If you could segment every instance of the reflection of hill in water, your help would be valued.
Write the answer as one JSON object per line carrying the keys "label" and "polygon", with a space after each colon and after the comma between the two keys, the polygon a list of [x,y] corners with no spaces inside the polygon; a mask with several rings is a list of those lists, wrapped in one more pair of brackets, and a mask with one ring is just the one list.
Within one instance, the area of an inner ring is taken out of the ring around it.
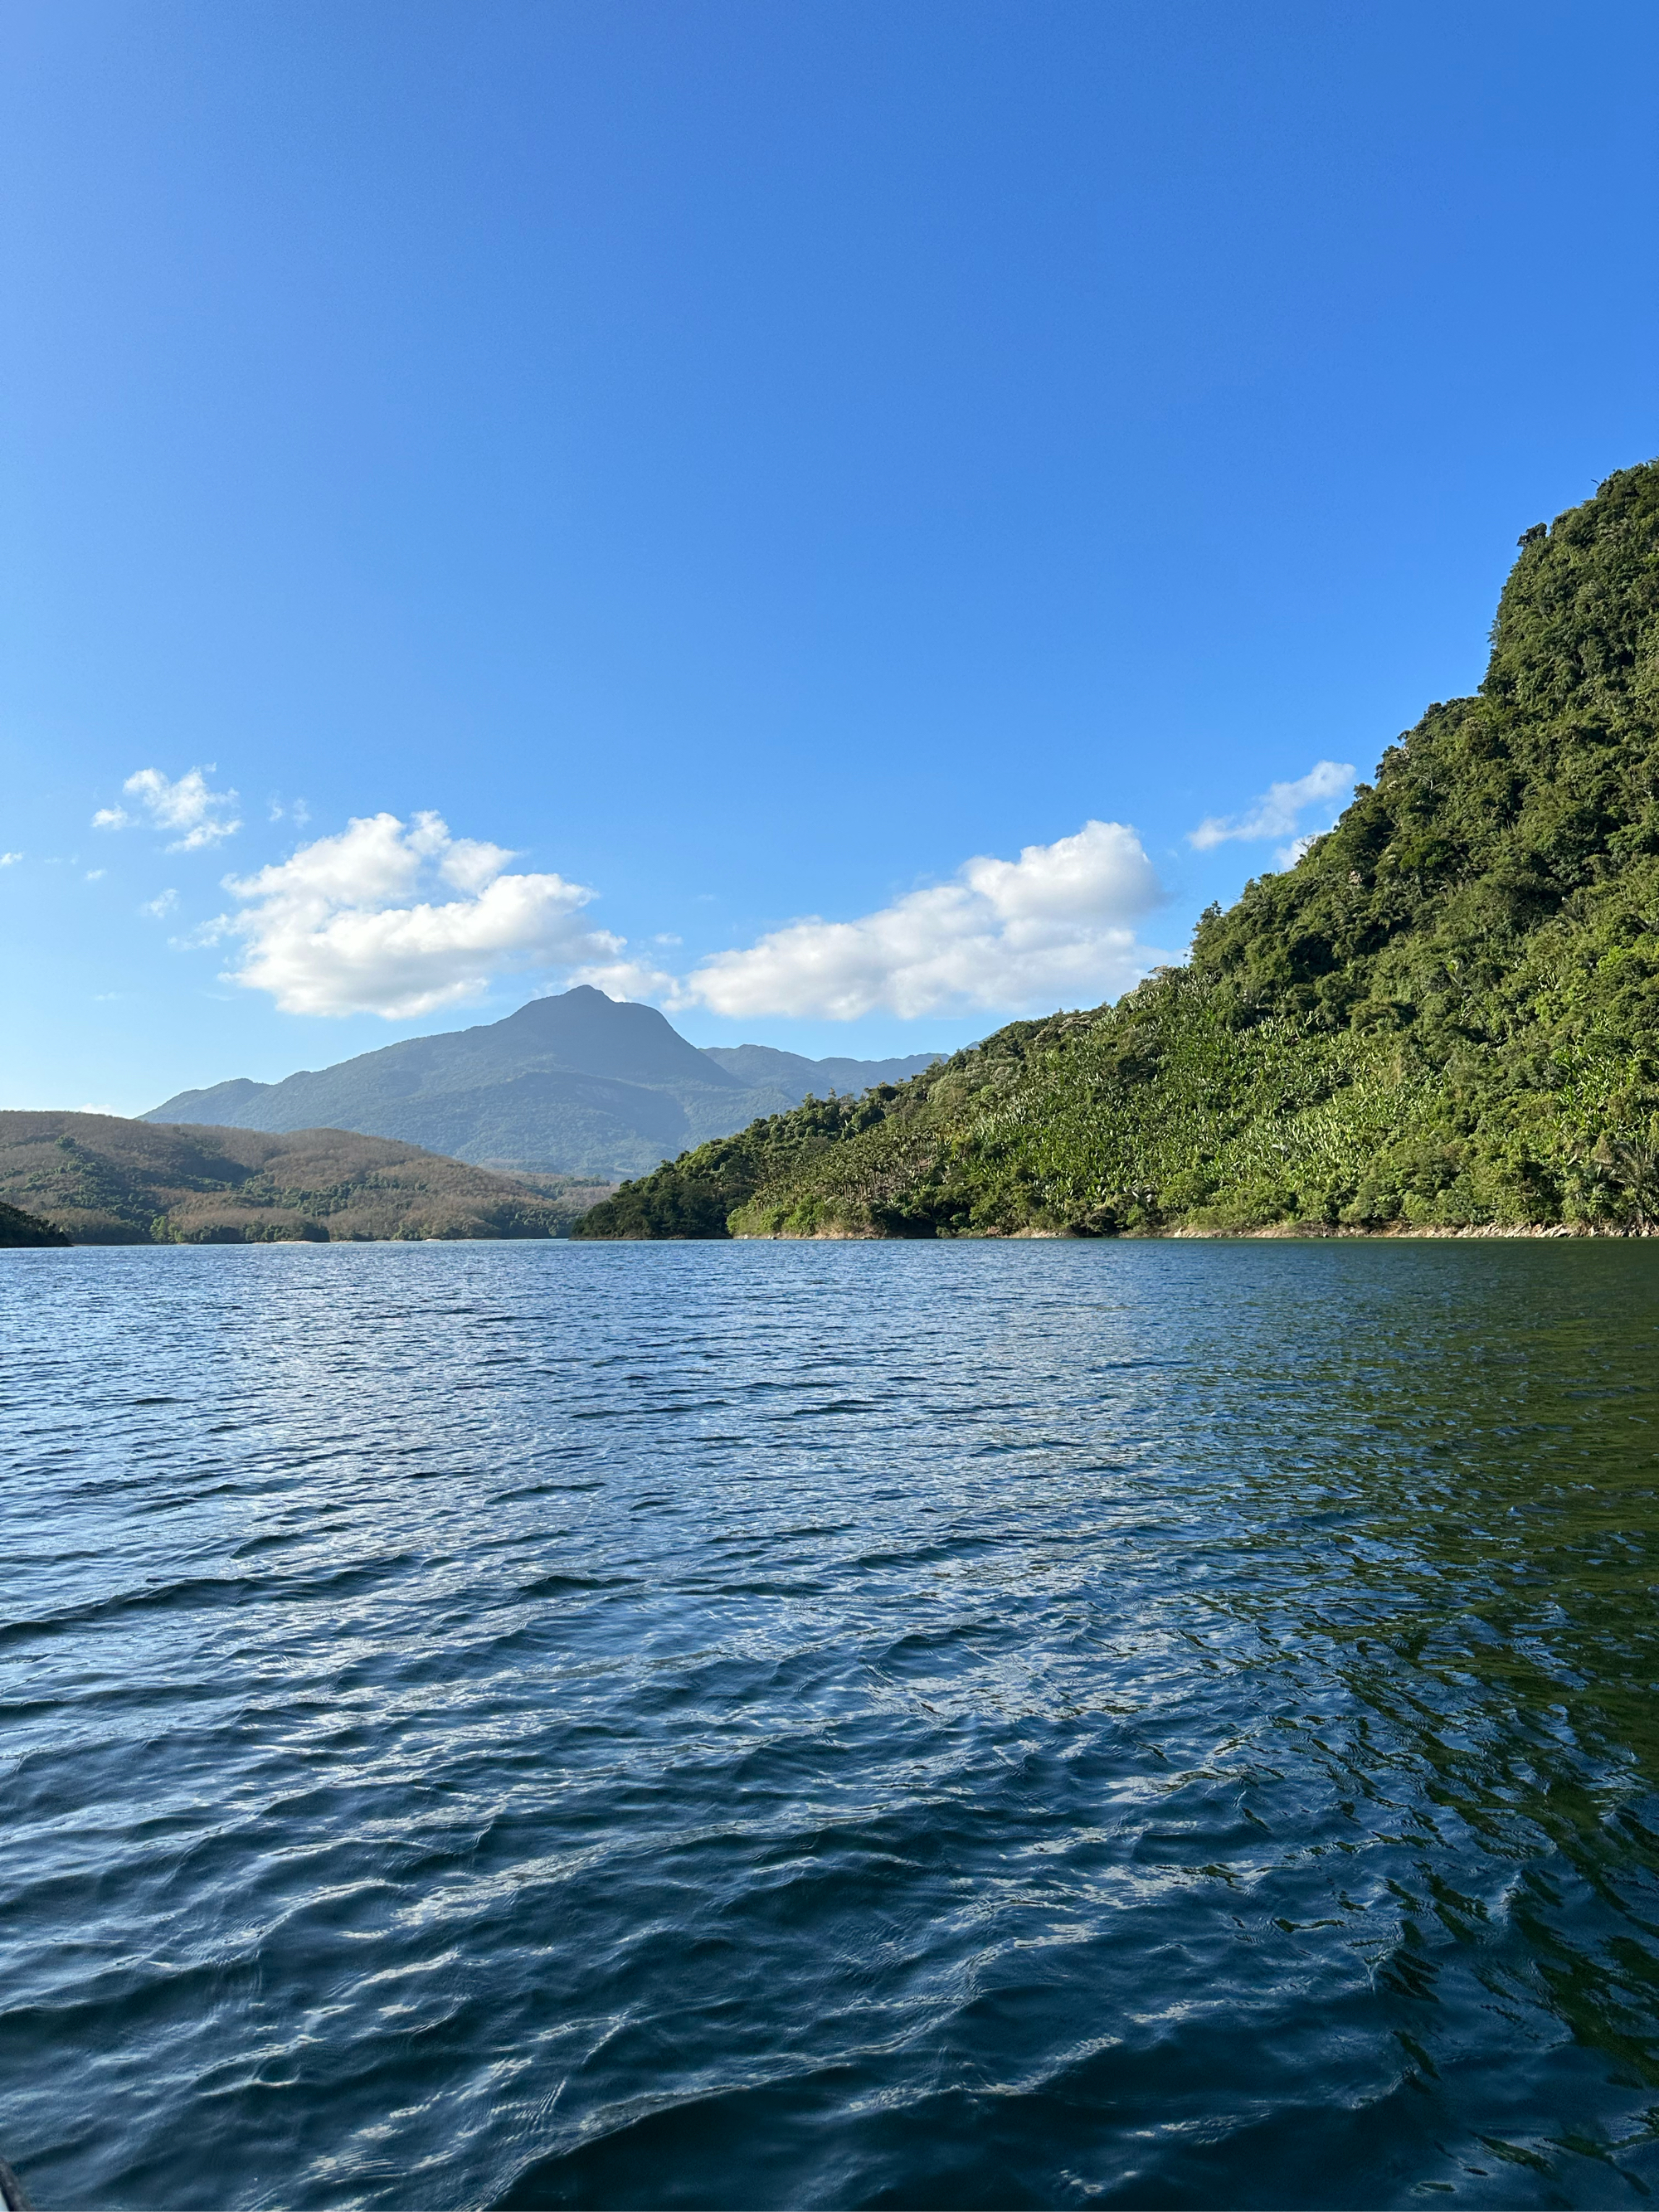
{"label": "reflection of hill in water", "polygon": [[[1403,2085],[1452,2107],[1480,2107],[1504,2203],[1602,2202],[1598,2193],[1553,2197],[1578,2155],[1616,2163],[1619,2136],[1653,2179],[1649,2130],[1611,2120],[1576,2129],[1569,2115],[1659,2092],[1659,1960],[1652,1908],[1659,1879],[1659,1626],[1651,1595],[1659,1569],[1659,1273],[1650,1246],[1519,1241],[1220,1247],[1205,1273],[1218,1307],[1181,1346],[1182,1408],[1218,1474],[1234,1468],[1227,1516],[1241,1571],[1191,1588],[1194,1634],[1221,1668],[1276,1680],[1271,1711],[1258,1711],[1230,1753],[1262,1778],[1301,1775],[1282,1836],[1323,1863],[1307,1908],[1352,1942],[1405,2054]],[[1387,1854],[1394,1927],[1386,1943],[1366,1937],[1382,1894],[1350,1880],[1357,1861]],[[1493,2012],[1527,2027],[1510,2074],[1491,2049]]]}
{"label": "reflection of hill in water", "polygon": [[393,1044],[317,1072],[301,1072],[270,1085],[240,1079],[175,1096],[143,1118],[153,1122],[205,1123],[280,1132],[327,1127],[396,1138],[474,1163],[605,1176],[643,1172],[689,1146],[739,1129],[759,1116],[786,1111],[812,1091],[853,1091],[918,1072],[937,1056],[927,1053],[884,1061],[817,1060],[760,1046],[700,1048],[690,1045],[654,1007],[614,1001],[588,986],[531,1002],[500,1022]]}

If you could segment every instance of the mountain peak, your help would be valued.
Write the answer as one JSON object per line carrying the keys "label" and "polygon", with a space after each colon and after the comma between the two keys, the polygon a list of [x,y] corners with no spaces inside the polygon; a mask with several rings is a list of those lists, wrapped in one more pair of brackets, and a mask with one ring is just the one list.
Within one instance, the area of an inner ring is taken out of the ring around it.
{"label": "mountain peak", "polygon": [[758,1046],[700,1050],[681,1036],[659,1009],[584,986],[531,1000],[500,1020],[399,1042],[270,1085],[242,1079],[176,1096],[141,1118],[149,1122],[227,1126],[276,1133],[326,1127],[407,1141],[481,1164],[510,1164],[544,1172],[614,1174],[641,1171],[687,1146],[787,1109],[811,1091],[857,1091],[924,1065],[926,1055],[909,1062],[814,1061]]}
{"label": "mountain peak", "polygon": [[720,1088],[741,1089],[739,1083],[678,1034],[659,1009],[639,1002],[614,1000],[593,987],[581,984],[564,993],[534,998],[502,1020],[472,1033],[476,1038],[499,1039],[503,1048],[518,1054],[532,1038],[534,1050],[581,1073],[642,1084],[690,1081]]}

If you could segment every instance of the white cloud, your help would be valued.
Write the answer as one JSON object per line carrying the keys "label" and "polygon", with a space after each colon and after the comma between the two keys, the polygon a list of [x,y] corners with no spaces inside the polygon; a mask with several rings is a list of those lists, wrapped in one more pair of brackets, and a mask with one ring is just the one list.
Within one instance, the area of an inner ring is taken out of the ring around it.
{"label": "white cloud", "polygon": [[[1095,1002],[1130,987],[1164,956],[1139,942],[1134,924],[1164,896],[1151,862],[1133,829],[1092,820],[1073,836],[1024,848],[1015,860],[982,855],[965,862],[951,882],[908,894],[849,922],[809,917],[701,961],[687,976],[657,964],[677,939],[664,934],[635,957],[623,938],[591,926],[582,914],[595,893],[553,873],[513,873],[514,853],[487,841],[454,837],[435,812],[404,820],[384,811],[300,848],[287,860],[224,883],[237,905],[196,936],[195,943],[240,939],[240,954],[224,981],[270,994],[283,1012],[326,1016],[371,1012],[392,1020],[416,1018],[480,997],[499,975],[538,969],[675,1010],[697,1005],[730,1017],[803,1016],[848,1019],[883,1008],[905,1018],[952,1009],[1013,1012]],[[161,917],[176,902],[170,890],[140,910]]]}
{"label": "white cloud", "polygon": [[[238,799],[234,791],[214,792],[208,786],[203,769],[192,768],[174,781],[155,769],[143,769],[127,779],[123,789],[155,828],[181,832],[167,848],[173,851],[190,851],[209,847],[234,834],[242,825],[233,812]],[[116,830],[134,826],[141,817],[121,807],[99,809],[91,819],[94,828]],[[206,774],[215,772],[210,763]]]}
{"label": "white cloud", "polygon": [[138,910],[142,914],[157,920],[166,917],[177,905],[178,893],[176,889],[169,887],[164,890],[153,899],[142,904]]}
{"label": "white cloud", "polygon": [[[437,813],[418,813],[410,823],[386,812],[351,821],[345,831],[300,848],[289,860],[225,884],[241,906],[211,926],[209,937],[240,936],[245,944],[241,963],[225,980],[270,993],[283,1012],[331,1016],[370,1011],[392,1020],[416,1017],[481,996],[496,973],[614,961],[624,950],[622,939],[584,925],[579,912],[595,894],[553,873],[506,873],[512,853],[486,842],[453,838]],[[426,896],[442,884],[463,894],[448,901]]]}
{"label": "white cloud", "polygon": [[89,883],[95,882],[103,878],[106,871],[101,867],[86,872],[83,879]]}
{"label": "white cloud", "polygon": [[1274,854],[1281,867],[1292,866],[1321,831],[1297,836],[1298,817],[1314,804],[1345,799],[1352,789],[1355,772],[1354,764],[1321,760],[1303,778],[1273,784],[1243,816],[1208,817],[1188,835],[1189,845],[1204,851],[1228,841],[1256,842],[1277,837],[1291,840]]}
{"label": "white cloud", "polygon": [[24,857],[22,851],[8,851],[0,854],[0,867],[9,866],[21,862]]}
{"label": "white cloud", "polygon": [[[696,994],[689,994],[682,979],[650,963],[617,957],[605,962],[583,965],[570,974],[569,983],[590,985],[617,1000],[653,1001],[675,1011],[696,1003]],[[615,951],[619,957],[625,949],[625,939],[614,939]]]}
{"label": "white cloud", "polygon": [[751,947],[712,955],[678,987],[659,971],[622,963],[591,971],[582,979],[678,1005],[698,1004],[732,1017],[793,1016],[851,1019],[880,1008],[906,1018],[951,1008],[1045,1011],[1059,1004],[1091,1003],[1130,987],[1160,957],[1137,940],[1132,924],[1164,896],[1136,833],[1123,824],[1091,821],[1073,836],[1024,848],[1017,861],[981,856],[965,862],[952,883],[908,894],[877,912],[845,923],[808,917],[766,935]]}

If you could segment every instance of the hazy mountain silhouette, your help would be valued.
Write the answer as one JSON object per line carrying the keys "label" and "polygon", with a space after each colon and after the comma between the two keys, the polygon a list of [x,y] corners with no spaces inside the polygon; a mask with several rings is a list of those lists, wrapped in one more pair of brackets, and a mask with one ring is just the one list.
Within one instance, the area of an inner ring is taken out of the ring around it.
{"label": "hazy mountain silhouette", "polygon": [[406,1040],[318,1071],[302,1071],[273,1085],[238,1079],[175,1096],[140,1118],[150,1122],[223,1126],[278,1133],[327,1127],[400,1139],[471,1163],[608,1176],[640,1174],[681,1150],[793,1107],[810,1094],[854,1091],[921,1072],[939,1055],[927,1053],[878,1061],[805,1057],[757,1045],[698,1049],[680,1036],[659,1011],[581,986],[561,995],[532,1000],[503,1020],[459,1031]]}

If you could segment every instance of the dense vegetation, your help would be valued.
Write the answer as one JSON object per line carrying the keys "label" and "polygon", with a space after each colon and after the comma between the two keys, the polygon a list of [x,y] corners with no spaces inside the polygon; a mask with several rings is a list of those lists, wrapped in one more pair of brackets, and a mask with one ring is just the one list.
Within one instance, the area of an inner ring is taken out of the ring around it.
{"label": "dense vegetation", "polygon": [[1389,751],[1336,826],[1286,872],[1253,881],[1231,910],[1205,915],[1186,967],[1159,972],[1114,1006],[1013,1025],[913,1081],[771,1118],[628,1184],[580,1224],[586,1236],[1073,1234],[1316,1227],[1577,1226],[1645,1232],[1659,1223],[1659,463],[1615,474],[1588,503],[1527,532],[1498,612],[1487,675],[1478,696],[1435,706]]}
{"label": "dense vegetation", "polygon": [[576,1188],[545,1194],[520,1182],[388,1140],[325,1129],[281,1135],[217,1127],[153,1125],[104,1115],[52,1112],[0,1112],[0,1188],[9,1211],[22,1206],[73,1243],[204,1243],[553,1237],[565,1233],[593,1194]]}
{"label": "dense vegetation", "polygon": [[66,1247],[71,1241],[60,1231],[33,1214],[11,1206],[0,1203],[0,1248]]}

